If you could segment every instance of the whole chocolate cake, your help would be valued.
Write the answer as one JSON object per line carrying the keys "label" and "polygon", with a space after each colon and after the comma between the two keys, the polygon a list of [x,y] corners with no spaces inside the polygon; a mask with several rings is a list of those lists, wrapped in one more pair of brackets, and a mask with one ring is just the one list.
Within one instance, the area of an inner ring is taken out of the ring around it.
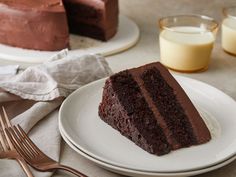
{"label": "whole chocolate cake", "polygon": [[99,107],[99,115],[104,121],[145,150],[156,155],[161,155],[169,153],[170,151],[189,146],[196,145],[208,142],[211,138],[210,132],[196,109],[181,87],[165,67],[158,62],[156,62],[141,67],[123,71],[113,75],[107,79],[104,87],[102,101]]}
{"label": "whole chocolate cake", "polygon": [[114,36],[117,30],[118,22],[118,0],[44,0],[0,0],[0,43],[18,47],[30,49],[52,51],[64,49],[69,47],[69,31],[78,34],[106,41],[107,40]]}
{"label": "whole chocolate cake", "polygon": [[54,50],[58,50],[69,47],[69,33],[68,29],[66,13],[61,0],[0,0],[0,43],[23,48],[41,50],[46,50],[50,51]]}

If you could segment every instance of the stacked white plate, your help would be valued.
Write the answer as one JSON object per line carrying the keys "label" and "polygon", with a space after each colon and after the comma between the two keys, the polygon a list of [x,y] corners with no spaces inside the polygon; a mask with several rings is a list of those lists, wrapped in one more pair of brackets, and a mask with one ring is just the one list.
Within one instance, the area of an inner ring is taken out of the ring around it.
{"label": "stacked white plate", "polygon": [[179,76],[175,76],[176,79],[184,89],[204,119],[211,133],[212,137],[211,141],[202,145],[194,146],[177,150],[163,156],[158,156],[150,154],[140,148],[102,121],[98,115],[98,107],[102,97],[102,90],[106,79],[100,80],[87,85],[77,90],[66,99],[61,107],[59,117],[59,126],[61,134],[67,144],[77,152],[86,158],[109,170],[122,174],[130,176],[145,176],[149,177],[154,176],[189,176],[204,173],[221,167],[235,160],[236,156],[236,138],[235,134],[236,124],[236,102],[224,93],[213,87],[201,82],[191,79]]}

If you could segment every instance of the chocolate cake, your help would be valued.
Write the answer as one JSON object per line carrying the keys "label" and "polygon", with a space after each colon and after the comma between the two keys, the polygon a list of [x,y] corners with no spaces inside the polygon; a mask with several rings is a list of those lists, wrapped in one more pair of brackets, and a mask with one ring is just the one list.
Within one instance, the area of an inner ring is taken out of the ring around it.
{"label": "chocolate cake", "polygon": [[112,37],[114,36],[117,31],[118,21],[118,0],[64,0],[64,3],[66,10],[68,18],[69,28],[71,33],[73,33],[81,35],[90,37],[101,40],[106,41]]}
{"label": "chocolate cake", "polygon": [[58,50],[69,47],[69,35],[67,21],[66,13],[61,0],[0,0],[0,43],[23,48],[41,50],[46,50],[50,51],[54,50]]}
{"label": "chocolate cake", "polygon": [[114,36],[117,30],[118,22],[118,0],[44,0],[0,0],[0,43],[23,48],[39,50],[53,51],[68,48],[69,44],[69,31],[73,33],[106,41],[107,40]]}
{"label": "chocolate cake", "polygon": [[103,92],[102,101],[99,106],[99,115],[101,119],[145,150],[153,154],[160,155],[166,154],[173,150],[194,145],[196,145],[208,142],[211,138],[210,132],[196,109],[182,88],[165,67],[160,62],[155,62],[141,67],[123,71],[113,75],[106,80]]}

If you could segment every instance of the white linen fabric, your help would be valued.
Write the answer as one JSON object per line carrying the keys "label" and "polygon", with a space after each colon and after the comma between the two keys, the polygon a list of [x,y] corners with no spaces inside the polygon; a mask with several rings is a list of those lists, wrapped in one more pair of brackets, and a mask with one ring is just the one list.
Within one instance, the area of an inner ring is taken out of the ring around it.
{"label": "white linen fabric", "polygon": [[15,75],[17,72],[19,68],[19,65],[8,65],[6,66],[0,66],[0,75]]}
{"label": "white linen fabric", "polygon": [[[60,145],[61,139],[58,127],[58,108],[66,97],[75,90],[84,85],[95,80],[109,76],[111,74],[111,70],[103,57],[99,55],[86,55],[78,57],[76,56],[68,56],[67,50],[64,50],[51,58],[53,59],[40,65],[30,67],[18,75],[0,76],[0,106],[4,106],[13,124],[20,124],[25,131],[28,132],[32,140],[37,144],[40,149],[52,158],[59,162],[60,152]],[[0,162],[0,177],[24,177],[25,175],[21,168],[15,161],[3,159]],[[50,172],[38,172],[32,169],[33,172],[36,177],[48,177],[53,174]]]}

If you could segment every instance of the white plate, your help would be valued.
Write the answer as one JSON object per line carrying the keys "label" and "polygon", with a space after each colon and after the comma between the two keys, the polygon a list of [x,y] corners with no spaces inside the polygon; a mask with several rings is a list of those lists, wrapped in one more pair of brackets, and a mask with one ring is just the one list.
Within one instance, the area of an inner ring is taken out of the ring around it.
{"label": "white plate", "polygon": [[69,96],[61,106],[59,117],[59,124],[68,139],[78,148],[90,156],[99,160],[113,165],[138,171],[153,172],[175,172],[190,171],[208,167],[224,161],[225,160],[235,155],[236,149],[236,138],[235,134],[236,124],[236,102],[228,96],[215,88],[201,82],[183,77],[174,76],[181,85],[194,103],[200,110],[210,129],[213,137],[211,141],[205,144],[181,149],[159,157],[148,153],[137,146],[101,120],[98,115],[98,106],[101,100],[102,94],[102,89],[105,80],[100,80],[83,87],[79,89]]}
{"label": "white plate", "polygon": [[94,162],[101,167],[114,172],[129,176],[142,177],[179,177],[192,176],[208,172],[222,167],[232,162],[236,159],[236,156],[234,156],[218,164],[205,168],[202,169],[185,172],[173,173],[161,173],[155,172],[153,173],[141,171],[137,171],[129,169],[123,168],[106,163],[92,157],[85,153],[75,146],[74,147],[73,143],[68,140],[66,136],[60,128],[59,126],[59,128],[60,132],[65,142],[74,150],[81,155],[90,160]]}
{"label": "white plate", "polygon": [[[69,55],[82,55],[88,53],[99,53],[105,56],[111,55],[120,52],[129,48],[135,45],[139,38],[139,29],[137,25],[133,21],[128,18],[124,16],[120,15],[119,18],[119,25],[117,34],[113,38],[106,42],[103,42],[89,38],[76,35],[70,35],[70,40],[71,50],[69,51]],[[49,52],[51,51],[43,51],[31,50],[13,47],[1,44],[0,45],[0,58],[6,60],[14,61],[18,62],[35,63],[40,63],[44,62],[49,59],[53,55],[59,51]]]}

